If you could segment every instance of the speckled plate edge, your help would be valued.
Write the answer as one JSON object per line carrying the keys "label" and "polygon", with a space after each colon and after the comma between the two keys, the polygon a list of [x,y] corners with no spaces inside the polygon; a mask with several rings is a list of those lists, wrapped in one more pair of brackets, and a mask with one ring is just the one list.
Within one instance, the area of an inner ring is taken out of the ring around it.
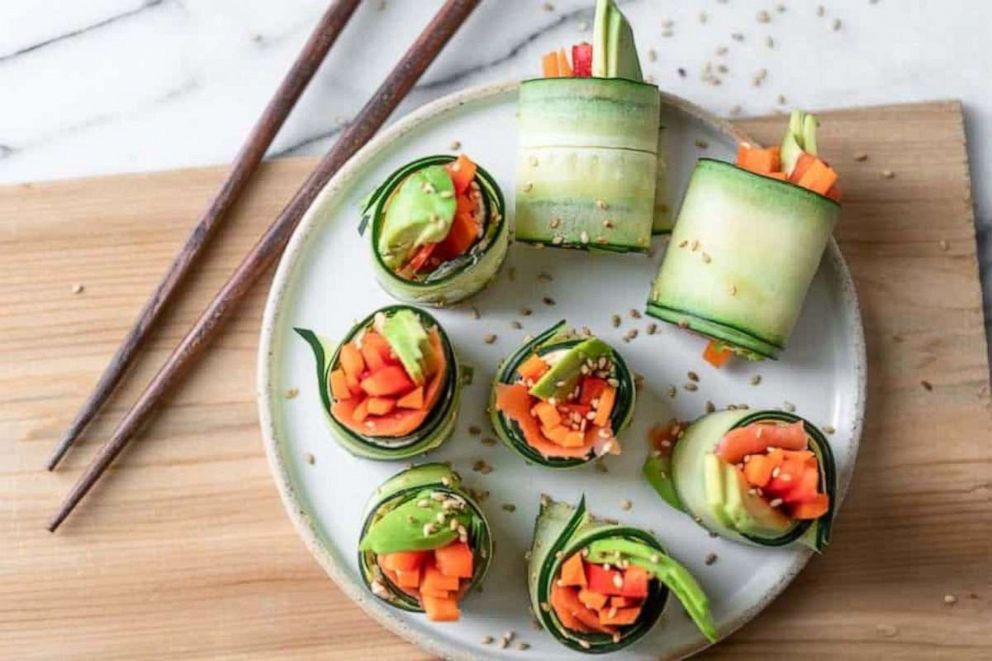
{"label": "speckled plate edge", "polygon": [[[449,95],[425,105],[401,119],[371,140],[349,160],[323,188],[308,209],[287,245],[274,278],[264,310],[259,348],[256,386],[260,423],[267,459],[286,511],[305,544],[324,570],[344,593],[378,623],[432,654],[453,659],[481,659],[420,635],[360,586],[351,581],[320,541],[314,523],[299,500],[279,449],[281,444],[273,412],[279,397],[272,384],[274,354],[270,351],[293,266],[300,257],[309,236],[318,227],[321,207],[337,192],[342,189],[384,148],[394,141],[414,131],[437,115],[467,104],[514,92],[520,86],[518,81],[475,86]],[[867,363],[863,326],[853,279],[836,242],[831,238],[825,258],[831,260],[845,309],[855,312],[850,331],[856,363],[857,390],[853,407],[855,414],[851,429],[851,463],[839,473],[837,512],[845,496],[858,453],[866,403]],[[679,97],[661,92],[662,107],[677,111],[735,141],[757,142],[732,124]],[[724,639],[757,615],[780,594],[804,567],[813,551],[806,551],[785,571],[780,582],[765,594],[754,607],[740,612],[725,628]],[[689,656],[709,646],[705,644],[671,651],[677,657]]]}

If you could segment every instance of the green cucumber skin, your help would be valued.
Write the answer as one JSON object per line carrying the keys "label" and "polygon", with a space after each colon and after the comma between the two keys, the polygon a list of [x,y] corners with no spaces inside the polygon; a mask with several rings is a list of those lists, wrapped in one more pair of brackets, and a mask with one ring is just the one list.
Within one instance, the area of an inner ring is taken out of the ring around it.
{"label": "green cucumber skin", "polygon": [[[407,459],[439,447],[454,434],[462,389],[461,368],[448,336],[437,320],[425,311],[405,305],[393,305],[376,310],[354,326],[345,336],[338,345],[333,347],[309,330],[296,328],[296,332],[306,341],[313,351],[316,364],[316,373],[322,408],[335,441],[353,455],[364,458],[383,461]],[[331,402],[328,390],[328,376],[331,368],[337,363],[341,345],[351,340],[357,333],[371,324],[376,314],[392,312],[401,309],[411,309],[425,322],[426,327],[437,327],[449,367],[449,381],[445,385],[438,405],[443,409],[429,415],[424,426],[430,426],[425,435],[422,427],[409,437],[391,439],[387,438],[360,437],[336,420],[330,411]]]}
{"label": "green cucumber skin", "polygon": [[751,173],[728,163],[701,158],[690,181],[668,249],[649,296],[647,312],[672,323],[684,322],[693,330],[756,354],[773,358],[785,347],[841,209],[834,201],[788,183]]}
{"label": "green cucumber skin", "polygon": [[474,261],[454,273],[435,282],[412,282],[399,277],[384,263],[376,248],[385,204],[394,188],[411,172],[421,167],[448,163],[456,159],[451,154],[424,157],[407,164],[393,172],[371,196],[363,211],[362,231],[370,223],[369,242],[376,280],[385,291],[398,300],[409,303],[441,307],[467,299],[482,290],[495,279],[508,253],[510,234],[502,191],[492,176],[479,166],[476,177],[486,202],[489,223],[487,233],[488,244]]}
{"label": "green cucumber skin", "polygon": [[658,163],[660,99],[656,86],[628,80],[609,78],[557,78],[524,81],[520,90],[520,149],[517,172],[515,237],[521,241],[559,247],[620,252],[648,252],[655,211]]}

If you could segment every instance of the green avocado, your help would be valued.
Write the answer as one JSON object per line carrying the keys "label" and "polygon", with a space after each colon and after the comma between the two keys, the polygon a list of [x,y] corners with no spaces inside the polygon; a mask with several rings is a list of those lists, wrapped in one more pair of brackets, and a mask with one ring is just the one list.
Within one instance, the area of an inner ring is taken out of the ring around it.
{"label": "green avocado", "polygon": [[766,503],[763,497],[749,493],[749,488],[740,472],[732,465],[721,461],[724,478],[724,495],[723,512],[732,522],[732,527],[739,532],[753,537],[776,538],[788,533],[792,525],[790,519],[780,512]]}
{"label": "green avocado", "polygon": [[583,363],[588,359],[596,360],[603,356],[612,358],[612,350],[610,346],[598,338],[591,338],[582,341],[571,347],[534,385],[529,392],[533,396],[546,400],[554,396],[562,398],[574,388],[580,375],[580,369]]}
{"label": "green avocado", "polygon": [[426,330],[417,314],[410,309],[401,309],[384,317],[378,330],[384,337],[399,359],[409,376],[418,384],[423,384],[425,380],[425,366],[435,364],[432,347]]}
{"label": "green avocado", "polygon": [[674,508],[681,511],[685,511],[672,478],[671,465],[671,457],[666,455],[649,456],[644,465],[642,471],[645,478],[649,484],[664,501]]}
{"label": "green avocado", "polygon": [[703,458],[705,497],[706,506],[715,519],[728,528],[734,529],[734,523],[724,510],[725,498],[725,492],[723,462],[713,452],[708,452]]}
{"label": "green avocado", "polygon": [[793,110],[790,116],[789,126],[780,148],[780,156],[782,169],[786,174],[791,174],[801,154],[805,152],[813,156],[817,155],[816,133],[817,121],[814,115],[798,110]]}
{"label": "green avocado", "polygon": [[447,170],[441,165],[430,165],[409,174],[387,203],[377,248],[378,253],[387,267],[394,269],[404,264],[420,246],[441,241],[449,232],[456,210],[456,202],[453,182]]}
{"label": "green avocado", "polygon": [[603,78],[623,78],[641,82],[643,79],[631,26],[612,0],[597,0],[594,25],[592,76]]}
{"label": "green avocado", "polygon": [[[441,501],[432,498],[433,490],[424,490],[386,513],[371,525],[359,545],[360,551],[369,551],[379,554],[406,551],[429,550],[445,546],[458,537],[457,526],[453,531],[450,520],[457,520],[460,526],[470,526],[471,516],[466,510],[444,509]],[[443,517],[443,521],[438,520],[439,515]]]}

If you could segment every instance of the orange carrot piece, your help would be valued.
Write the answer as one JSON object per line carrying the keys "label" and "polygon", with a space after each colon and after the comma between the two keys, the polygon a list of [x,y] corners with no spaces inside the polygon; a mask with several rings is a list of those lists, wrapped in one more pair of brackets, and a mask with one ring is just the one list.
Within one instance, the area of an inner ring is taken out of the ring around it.
{"label": "orange carrot piece", "polygon": [[588,589],[581,589],[578,594],[578,598],[584,605],[593,610],[600,610],[606,605],[609,598],[608,596]]}
{"label": "orange carrot piece", "polygon": [[757,487],[764,487],[770,479],[773,471],[781,462],[782,455],[779,453],[775,455],[765,454],[752,454],[748,460],[744,465],[744,475],[750,485]]}
{"label": "orange carrot piece", "polygon": [[[462,209],[462,200],[467,200],[466,196],[462,195],[458,197],[459,206],[447,235],[439,245],[438,254],[444,260],[450,260],[465,254],[479,237],[479,226],[472,214],[471,206]],[[471,205],[471,201],[463,204]]]}
{"label": "orange carrot piece", "polygon": [[406,588],[418,588],[420,584],[421,574],[420,567],[404,571],[396,570],[395,573],[397,578],[396,582],[398,586]]}
{"label": "orange carrot piece", "polygon": [[599,399],[599,403],[597,407],[593,424],[600,427],[605,427],[608,423],[615,404],[616,394],[616,388],[607,385],[600,394]]}
{"label": "orange carrot piece", "polygon": [[434,554],[438,570],[445,576],[460,578],[471,578],[473,574],[473,553],[470,547],[464,542],[456,541],[445,546],[434,550]]}
{"label": "orange carrot piece", "polygon": [[353,421],[357,423],[362,423],[369,417],[368,403],[367,399],[360,402],[353,410],[351,416]]}
{"label": "orange carrot piece", "polygon": [[750,171],[761,174],[767,174],[781,170],[780,159],[780,148],[776,146],[768,148],[745,147],[741,144],[738,148],[738,166]]}
{"label": "orange carrot piece", "polygon": [[575,553],[564,562],[561,567],[559,581],[562,586],[575,586],[586,587],[586,582],[584,564],[580,554]]}
{"label": "orange carrot piece", "polygon": [[554,50],[542,56],[542,67],[543,77],[548,78],[552,78],[559,77],[558,58],[557,54]]}
{"label": "orange carrot piece", "polygon": [[416,273],[424,269],[427,265],[435,250],[439,243],[429,243],[421,246],[417,249],[406,265],[405,270],[412,273]]}
{"label": "orange carrot piece", "polygon": [[617,596],[612,596],[609,600],[610,607],[621,608],[628,608],[638,606],[641,600],[633,597]]}
{"label": "orange carrot piece", "polygon": [[703,358],[710,364],[719,369],[728,362],[733,353],[732,351],[721,343],[715,340],[709,340],[703,353]]}
{"label": "orange carrot piece", "polygon": [[428,619],[437,622],[443,622],[456,621],[460,618],[460,613],[458,601],[453,597],[445,598],[421,594],[421,602]]}
{"label": "orange carrot piece", "polygon": [[792,424],[784,425],[764,423],[753,423],[746,426],[733,429],[725,434],[717,446],[716,454],[725,461],[732,464],[740,463],[745,455],[765,453],[770,446],[787,450],[805,450],[808,442],[803,423],[798,421]]}
{"label": "orange carrot piece", "polygon": [[535,353],[522,363],[516,370],[522,378],[536,381],[550,369],[550,365],[542,358]]}
{"label": "orange carrot piece", "polygon": [[599,622],[604,625],[626,626],[634,623],[639,618],[641,607],[621,608],[611,608],[613,607],[599,611]]}
{"label": "orange carrot piece", "polygon": [[521,384],[512,385],[500,383],[496,385],[496,399],[495,403],[497,410],[509,420],[516,422],[520,427],[526,441],[529,445],[545,457],[586,457],[596,441],[595,432],[591,435],[587,434],[584,446],[575,448],[562,446],[549,439],[542,433],[540,423],[530,413],[535,399],[529,395],[527,387]]}
{"label": "orange carrot piece", "polygon": [[362,390],[372,397],[386,397],[404,393],[414,388],[414,384],[401,366],[395,365],[389,365],[371,374],[360,382]]}
{"label": "orange carrot piece", "polygon": [[789,180],[795,183],[798,182],[808,169],[817,159],[807,152],[803,152],[797,160],[791,173],[789,173]]}
{"label": "orange carrot piece", "polygon": [[837,202],[840,202],[842,197],[842,192],[840,188],[835,184],[823,195]]}
{"label": "orange carrot piece", "polygon": [[553,584],[552,589],[552,600],[555,600],[556,596],[563,609],[567,610],[587,628],[605,633],[613,633],[615,630],[611,627],[600,624],[598,615],[579,601],[578,596],[578,591],[572,587],[562,587]]}
{"label": "orange carrot piece", "polygon": [[424,567],[424,571],[422,581],[420,587],[422,592],[434,593],[449,592],[457,591],[459,587],[459,578],[455,576],[447,576],[440,571],[436,564],[432,563],[427,563]]}
{"label": "orange carrot piece", "polygon": [[359,380],[365,369],[365,362],[358,347],[352,342],[347,342],[341,348],[339,359],[339,365],[344,371],[346,375]]}
{"label": "orange carrot piece", "polygon": [[587,627],[573,614],[566,604],[566,602],[561,593],[570,588],[561,588],[553,584],[550,597],[550,603],[557,617],[564,627],[572,631],[583,633],[591,632],[593,630]]}
{"label": "orange carrot piece", "polygon": [[388,397],[372,397],[367,400],[367,405],[369,414],[379,416],[387,414],[395,408],[396,404],[396,400]]}
{"label": "orange carrot piece", "polygon": [[546,402],[542,401],[534,407],[534,411],[541,423],[546,428],[554,428],[560,426],[562,421],[561,416],[556,407]]}
{"label": "orange carrot piece", "polygon": [[647,570],[637,565],[631,564],[623,573],[623,585],[620,596],[642,598],[647,597],[648,593],[648,585],[651,577]]}
{"label": "orange carrot piece", "polygon": [[334,399],[339,400],[349,399],[352,395],[350,391],[345,373],[343,369],[339,369],[331,372],[330,377],[330,381],[331,393]]}
{"label": "orange carrot piece", "polygon": [[574,448],[583,447],[586,442],[586,435],[581,431],[576,431],[568,430],[561,445],[566,448]]}
{"label": "orange carrot piece", "polygon": [[772,172],[764,173],[764,175],[772,178],[777,179],[784,181],[788,181],[788,176],[784,172],[778,171]]}
{"label": "orange carrot piece", "polygon": [[541,426],[541,431],[546,438],[563,447],[566,441],[566,437],[569,432],[569,428],[563,425],[560,425],[552,428],[551,428]]}
{"label": "orange carrot piece", "polygon": [[557,56],[558,77],[572,77],[573,71],[565,51],[563,48],[558,50]]}
{"label": "orange carrot piece", "polygon": [[402,397],[396,402],[396,406],[400,408],[413,409],[418,410],[423,408],[424,402],[424,388],[421,386],[416,388]]}
{"label": "orange carrot piece", "polygon": [[837,180],[838,176],[836,172],[820,159],[816,159],[807,169],[797,182],[798,185],[823,195],[832,187]]}
{"label": "orange carrot piece", "polygon": [[[452,179],[457,196],[463,196],[468,190],[472,182],[476,178],[477,166],[466,154],[459,154],[456,160],[448,164],[446,167]],[[464,203],[467,199],[461,203],[463,211],[465,208]]]}
{"label": "orange carrot piece", "polygon": [[816,498],[810,501],[800,503],[793,507],[791,512],[793,517],[797,519],[816,519],[826,514],[829,509],[829,495],[820,493],[822,494],[817,494]]}
{"label": "orange carrot piece", "polygon": [[402,571],[407,572],[422,566],[431,554],[429,551],[402,551],[393,553],[381,554],[378,557],[379,564],[384,568],[394,571]]}

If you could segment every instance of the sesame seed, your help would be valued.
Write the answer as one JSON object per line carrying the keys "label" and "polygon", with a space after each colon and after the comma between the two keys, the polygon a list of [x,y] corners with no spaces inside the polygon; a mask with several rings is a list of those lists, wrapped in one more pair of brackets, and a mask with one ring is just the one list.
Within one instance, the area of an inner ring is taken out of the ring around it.
{"label": "sesame seed", "polygon": [[956,596],[952,594],[945,594],[943,600],[946,605],[952,605],[956,604],[958,600]]}
{"label": "sesame seed", "polygon": [[452,191],[447,190],[439,192],[439,196],[443,199],[449,199],[453,197],[454,195]]}
{"label": "sesame seed", "polygon": [[933,389],[933,384],[926,380],[921,380],[920,384],[924,389],[928,391],[932,391]]}
{"label": "sesame seed", "polygon": [[492,437],[485,437],[481,439],[481,444],[488,446],[494,446],[497,444],[497,440]]}
{"label": "sesame seed", "polygon": [[688,241],[687,240],[683,240],[678,244],[678,248],[683,248],[687,246],[688,245]]}
{"label": "sesame seed", "polygon": [[673,36],[673,31],[669,29],[667,29],[662,31],[661,35],[662,37],[669,38]]}
{"label": "sesame seed", "polygon": [[700,11],[698,15],[698,18],[699,22],[704,24],[708,21],[708,16],[706,12],[704,11]]}
{"label": "sesame seed", "polygon": [[842,27],[842,23],[841,19],[837,18],[835,18],[832,25],[832,29],[835,31],[839,31]]}
{"label": "sesame seed", "polygon": [[677,394],[677,390],[675,386],[673,385],[669,385],[667,389],[667,393],[669,397],[673,399],[675,398]]}
{"label": "sesame seed", "polygon": [[759,374],[754,374],[750,379],[750,384],[754,386],[755,386],[759,385],[762,381],[762,376]]}
{"label": "sesame seed", "polygon": [[687,391],[693,392],[697,390],[698,390],[698,385],[696,383],[692,382],[688,382],[683,385],[683,388]]}
{"label": "sesame seed", "polygon": [[83,292],[85,288],[83,284],[77,283],[72,285],[71,289],[71,293],[75,294],[79,294]]}
{"label": "sesame seed", "polygon": [[523,642],[519,642],[517,646],[520,651],[524,651],[528,650],[530,647],[529,643]]}
{"label": "sesame seed", "polygon": [[621,501],[620,506],[622,510],[628,511],[632,508],[633,504],[632,503],[629,499],[625,499]]}
{"label": "sesame seed", "polygon": [[648,57],[649,61],[653,61],[651,62],[657,61],[657,51],[653,48],[648,50]]}
{"label": "sesame seed", "polygon": [[701,139],[696,139],[695,142],[695,146],[700,149],[706,149],[709,147],[709,143],[705,140]]}
{"label": "sesame seed", "polygon": [[868,160],[869,156],[867,152],[862,151],[854,155],[854,160],[858,162],[864,162]]}
{"label": "sesame seed", "polygon": [[630,342],[638,336],[638,329],[630,329],[623,335],[623,340],[626,342]]}
{"label": "sesame seed", "polygon": [[762,10],[758,12],[756,19],[760,23],[766,23],[770,22],[770,14],[766,10]]}
{"label": "sesame seed", "polygon": [[487,636],[483,636],[480,642],[484,645],[488,645],[493,644],[494,640],[493,636],[489,635],[485,635]]}
{"label": "sesame seed", "polygon": [[950,245],[948,241],[944,239],[941,239],[938,243],[941,249],[945,251],[949,250]]}
{"label": "sesame seed", "polygon": [[468,428],[468,433],[472,435],[477,435],[481,434],[481,428],[476,425],[470,425]]}
{"label": "sesame seed", "polygon": [[769,505],[774,508],[781,506],[783,502],[781,498],[775,498],[769,502]]}
{"label": "sesame seed", "polygon": [[563,243],[564,239],[561,235],[555,235],[552,239],[552,244],[555,245],[559,245]]}
{"label": "sesame seed", "polygon": [[436,530],[436,529],[433,523],[426,523],[423,528],[423,536],[427,537],[433,534]]}
{"label": "sesame seed", "polygon": [[556,216],[557,217],[552,217],[552,218],[549,223],[549,224],[551,228],[555,228],[559,227],[561,223],[561,219],[560,218]]}
{"label": "sesame seed", "polygon": [[779,467],[774,467],[771,474],[772,478],[777,478],[779,475],[781,471]]}
{"label": "sesame seed", "polygon": [[766,46],[769,48],[774,48],[774,44],[775,44],[773,37],[767,35],[766,40]]}
{"label": "sesame seed", "polygon": [[623,584],[623,577],[619,574],[614,574],[612,580],[613,585],[617,588],[622,588]]}
{"label": "sesame seed", "polygon": [[583,230],[580,234],[580,242],[584,244],[588,244],[589,242],[589,236],[587,232]]}
{"label": "sesame seed", "polygon": [[733,105],[730,110],[730,115],[735,116],[739,115],[742,111],[742,107],[739,105]]}
{"label": "sesame seed", "polygon": [[784,105],[788,102],[786,98],[783,94],[779,94],[777,98],[777,103],[780,105]]}
{"label": "sesame seed", "polygon": [[483,339],[486,344],[493,344],[497,339],[497,335],[492,333],[490,333],[485,335]]}
{"label": "sesame seed", "polygon": [[597,208],[601,210],[605,210],[607,208],[607,204],[604,200],[600,199],[597,199],[595,203]]}
{"label": "sesame seed", "polygon": [[549,282],[553,280],[553,276],[549,272],[543,271],[537,275],[537,280],[542,281]]}
{"label": "sesame seed", "polygon": [[894,178],[895,174],[892,170],[888,169],[885,169],[881,171],[882,177],[889,179]]}
{"label": "sesame seed", "polygon": [[705,405],[705,409],[706,413],[712,413],[716,410],[714,405],[712,401],[707,401]]}
{"label": "sesame seed", "polygon": [[658,329],[658,323],[652,322],[647,325],[645,330],[648,335],[653,335],[657,333]]}
{"label": "sesame seed", "polygon": [[309,452],[305,454],[305,459],[306,463],[310,465],[314,465],[315,463],[315,457],[311,452],[310,454]]}
{"label": "sesame seed", "polygon": [[685,78],[687,74],[685,69],[683,67],[679,67],[677,70],[678,75],[683,78]]}
{"label": "sesame seed", "polygon": [[472,314],[473,318],[477,320],[481,318],[481,314],[479,310],[476,306],[472,306],[471,309]]}
{"label": "sesame seed", "polygon": [[556,305],[556,301],[552,298],[548,296],[544,296],[543,298],[542,296],[542,302],[546,305],[550,306],[554,306]]}
{"label": "sesame seed", "polygon": [[554,5],[550,2],[544,2],[542,5],[542,9],[545,11],[550,12],[554,10]]}
{"label": "sesame seed", "polygon": [[690,245],[690,249],[693,253],[694,252],[698,249],[700,245],[699,241],[694,239],[691,243]]}
{"label": "sesame seed", "polygon": [[452,150],[458,150],[461,148],[462,144],[459,140],[454,140],[450,143],[449,148]]}
{"label": "sesame seed", "polygon": [[705,558],[705,564],[708,566],[713,564],[717,561],[718,557],[715,553],[709,553]]}
{"label": "sesame seed", "polygon": [[727,54],[729,50],[726,46],[719,46],[721,47],[717,48],[716,53],[719,56],[723,56]]}
{"label": "sesame seed", "polygon": [[743,34],[738,32],[739,33],[732,33],[730,37],[736,41],[741,42],[745,39]]}
{"label": "sesame seed", "polygon": [[817,8],[816,13],[817,16],[822,17],[826,14],[826,10],[824,6],[820,4]]}
{"label": "sesame seed", "polygon": [[822,429],[826,434],[831,435],[835,433],[836,429],[831,425],[825,425]]}
{"label": "sesame seed", "polygon": [[795,412],[796,408],[796,407],[793,403],[786,401],[785,400],[783,408],[784,406],[785,411],[790,412],[790,413]]}
{"label": "sesame seed", "polygon": [[533,183],[531,182],[526,182],[523,188],[524,192],[531,192],[533,189]]}
{"label": "sesame seed", "polygon": [[296,398],[299,394],[299,389],[295,387],[288,389],[285,393],[285,398],[290,400]]}
{"label": "sesame seed", "polygon": [[510,513],[515,512],[516,508],[517,507],[513,504],[509,503],[501,504],[501,508],[505,511],[510,512]]}
{"label": "sesame seed", "polygon": [[532,155],[528,159],[529,164],[532,166],[537,166],[539,162],[537,157]]}
{"label": "sesame seed", "polygon": [[698,374],[693,371],[688,371],[687,374],[688,378],[692,381],[697,382],[699,381],[699,377]]}

